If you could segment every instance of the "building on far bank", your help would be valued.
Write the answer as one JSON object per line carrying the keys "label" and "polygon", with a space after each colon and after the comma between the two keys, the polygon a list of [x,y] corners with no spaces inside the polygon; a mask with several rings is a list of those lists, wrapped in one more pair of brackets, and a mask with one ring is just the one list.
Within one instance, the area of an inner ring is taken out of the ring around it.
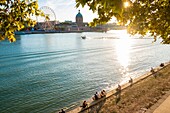
{"label": "building on far bank", "polygon": [[82,27],[83,25],[83,17],[81,13],[80,14],[80,9],[78,13],[76,16],[76,23],[78,27]]}
{"label": "building on far bank", "polygon": [[80,10],[78,10],[78,12],[76,16],[75,17],[75,22],[70,21],[68,20],[64,22],[51,21],[45,22],[38,22],[36,26],[33,28],[36,30],[52,31],[63,32],[106,32],[108,30],[115,29],[113,28],[119,29],[119,26],[115,24],[108,24],[102,25],[98,25],[95,27],[90,27],[88,23],[87,22],[83,22],[83,16],[80,12]]}
{"label": "building on far bank", "polygon": [[87,22],[83,22],[83,17],[81,13],[80,14],[80,10],[79,9],[78,13],[75,18],[75,22],[69,21],[62,22],[58,24],[55,25],[55,29],[58,30],[62,31],[75,32],[92,31],[91,30],[91,29],[88,24]]}

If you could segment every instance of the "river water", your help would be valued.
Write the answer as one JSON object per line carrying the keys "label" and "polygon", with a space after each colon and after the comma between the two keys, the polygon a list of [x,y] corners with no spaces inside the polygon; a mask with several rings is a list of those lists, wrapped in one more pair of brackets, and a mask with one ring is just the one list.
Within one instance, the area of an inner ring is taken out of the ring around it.
{"label": "river water", "polygon": [[[85,99],[91,98],[94,93],[103,89],[107,91],[111,90],[118,84],[122,84],[128,81],[130,77],[135,78],[149,71],[151,67],[156,67],[162,62],[170,61],[170,45],[163,45],[158,42],[152,43],[153,39],[146,37],[142,39],[134,37],[129,37],[124,30],[111,31],[106,33],[97,33],[93,32],[87,33],[71,33],[41,34],[23,35],[18,38],[17,42],[9,44],[7,41],[0,42],[0,113],[50,113],[55,112],[64,107],[66,108],[77,105]],[[85,34],[87,38],[84,40],[80,38]]]}

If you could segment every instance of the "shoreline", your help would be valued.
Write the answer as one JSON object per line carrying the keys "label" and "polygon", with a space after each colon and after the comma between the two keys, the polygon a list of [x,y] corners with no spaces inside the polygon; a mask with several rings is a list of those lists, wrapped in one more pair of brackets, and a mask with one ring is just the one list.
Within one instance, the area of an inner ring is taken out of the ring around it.
{"label": "shoreline", "polygon": [[[110,98],[110,97],[115,95],[116,91],[116,89],[114,89],[108,92],[105,93],[107,93],[106,96],[107,97],[101,98],[98,100],[93,101],[92,99],[87,99],[90,101],[87,101],[88,105],[89,106],[83,109],[82,108],[77,106],[77,107],[75,106],[71,108],[69,108],[64,110],[68,113],[75,113],[82,112],[86,112],[90,109],[94,109],[92,108],[95,107],[98,103],[99,105],[102,101],[106,101],[105,100]],[[151,76],[153,76],[153,73],[151,72],[146,72],[146,73],[138,77],[133,79],[133,85],[137,84],[137,83],[142,81],[146,79]],[[159,72],[160,71],[169,65],[170,65],[170,60],[169,62],[165,62],[163,67],[158,66],[154,68],[155,73]],[[123,91],[130,87],[131,87],[132,84],[128,82],[121,85],[121,87],[122,90],[120,91]]]}
{"label": "shoreline", "polygon": [[41,31],[21,31],[15,32],[15,35],[23,35],[36,34],[45,34],[58,33],[76,33],[89,32],[103,32],[103,33],[106,31],[80,31],[82,30],[78,31],[58,31],[54,30],[48,31],[43,31],[39,30]]}

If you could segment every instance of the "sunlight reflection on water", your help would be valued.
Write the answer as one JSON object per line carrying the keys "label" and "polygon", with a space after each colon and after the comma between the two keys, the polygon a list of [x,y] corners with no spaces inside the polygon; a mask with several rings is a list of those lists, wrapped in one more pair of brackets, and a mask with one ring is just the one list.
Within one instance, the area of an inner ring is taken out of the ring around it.
{"label": "sunlight reflection on water", "polygon": [[[152,44],[152,38],[146,38],[142,39],[128,36],[125,30],[114,30],[107,33],[91,32],[83,33],[65,33],[41,34],[23,35],[17,42],[9,44],[9,43],[5,41],[0,43],[0,90],[0,104],[1,106],[0,111],[4,113],[15,112],[15,113],[36,112],[34,113],[41,112],[48,113],[55,112],[61,108],[66,107],[75,106],[82,102],[82,100],[87,100],[93,96],[96,91],[100,92],[103,88],[109,91],[118,86],[116,84],[122,84],[128,81],[130,77],[135,78],[140,76],[150,70],[150,67],[158,66],[162,62],[169,61],[170,51],[169,52],[170,45],[161,45],[159,42]],[[81,38],[82,34],[88,37],[84,41]]]}
{"label": "sunlight reflection on water", "polygon": [[130,76],[128,72],[129,68],[128,70],[128,66],[130,65],[130,54],[131,46],[133,45],[133,41],[131,40],[129,35],[128,35],[126,31],[120,33],[118,32],[117,34],[119,38],[120,36],[120,40],[117,40],[116,45],[115,44],[117,58],[119,62],[122,67],[122,68],[119,69],[120,72],[122,77],[122,80],[125,80],[121,82],[123,83],[128,80]]}

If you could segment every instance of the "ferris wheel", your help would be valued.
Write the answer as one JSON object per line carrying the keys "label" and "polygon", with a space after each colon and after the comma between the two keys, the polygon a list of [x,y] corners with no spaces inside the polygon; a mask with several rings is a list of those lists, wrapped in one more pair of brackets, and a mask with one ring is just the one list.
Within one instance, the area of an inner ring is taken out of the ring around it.
{"label": "ferris wheel", "polygon": [[51,8],[47,6],[44,6],[39,9],[45,14],[46,17],[47,15],[49,17],[49,19],[45,19],[47,18],[39,16],[37,18],[38,25],[40,29],[49,30],[50,30],[54,29],[56,21],[56,16],[54,10],[53,12],[53,8],[52,10]]}

